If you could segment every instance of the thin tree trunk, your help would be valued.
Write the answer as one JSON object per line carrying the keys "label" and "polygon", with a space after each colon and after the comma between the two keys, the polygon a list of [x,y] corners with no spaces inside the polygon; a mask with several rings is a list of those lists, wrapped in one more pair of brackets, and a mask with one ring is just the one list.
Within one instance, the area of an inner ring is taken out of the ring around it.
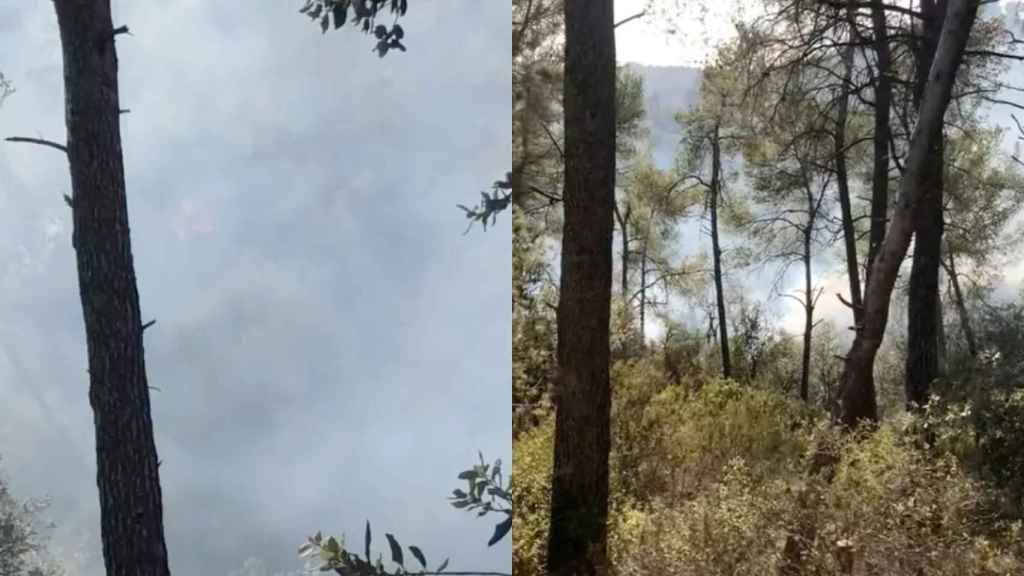
{"label": "thin tree trunk", "polygon": [[614,211],[615,218],[618,223],[621,235],[621,246],[620,263],[621,271],[620,284],[625,328],[627,332],[623,352],[626,357],[632,357],[634,353],[634,328],[632,300],[629,290],[629,274],[631,262],[629,232],[629,228],[632,206],[627,202],[624,214],[616,204]]}
{"label": "thin tree trunk", "polygon": [[[922,183],[922,198],[914,213],[914,247],[908,299],[908,340],[905,375],[905,399],[909,410],[923,407],[929,400],[931,384],[939,375],[938,345],[938,316],[939,275],[943,226],[943,135],[941,122],[935,129]],[[921,4],[924,20],[923,42],[917,56],[917,78],[915,88],[915,105],[920,107],[929,69],[940,37],[945,0],[924,0]]]}
{"label": "thin tree trunk", "polygon": [[842,93],[840,97],[835,130],[834,144],[835,164],[838,192],[840,204],[848,277],[854,320],[854,325],[860,325],[863,317],[863,305],[859,269],[856,246],[856,233],[853,221],[846,160],[846,137],[850,81],[852,73],[854,52],[853,33],[851,28],[850,46],[845,49],[843,57],[844,73]]}
{"label": "thin tree trunk", "polygon": [[719,127],[716,123],[712,137],[712,172],[709,207],[710,211],[712,248],[713,255],[714,279],[719,329],[719,335],[722,365],[724,378],[731,378],[731,363],[725,299],[724,294],[722,271],[722,256],[720,244],[718,225],[718,205],[721,183],[720,172],[721,168]]}
{"label": "thin tree trunk", "polygon": [[631,206],[627,202],[624,214],[616,205],[614,214],[618,223],[621,234],[621,252],[620,256],[621,272],[621,278],[620,283],[623,302],[628,312],[630,306],[629,277],[630,260],[628,228],[631,215]]}
{"label": "thin tree trunk", "polygon": [[144,358],[142,327],[130,239],[119,121],[118,75],[114,33],[109,0],[54,0],[63,51],[68,156],[72,183],[73,234],[89,360],[89,397],[94,416],[102,547],[107,576],[166,576],[170,575],[164,537],[160,483]]}
{"label": "thin tree trunk", "polygon": [[978,354],[977,344],[972,326],[959,281],[959,276],[955,266],[955,258],[953,254],[949,254],[946,266],[946,271],[950,279],[953,289],[955,303],[960,321],[961,326],[970,356],[975,359]]}
{"label": "thin tree trunk", "polygon": [[565,25],[564,132],[565,143],[564,214],[560,300],[558,318],[558,374],[550,523],[547,551],[547,573],[560,576],[589,576],[607,573],[607,530],[610,434],[609,329],[612,277],[613,212],[615,203],[616,69],[613,0],[566,0],[564,6]]}
{"label": "thin tree trunk", "polygon": [[921,201],[927,163],[937,127],[941,125],[950,97],[956,73],[962,59],[967,40],[974,23],[978,6],[973,0],[949,0],[941,38],[930,72],[918,118],[911,141],[904,173],[900,185],[900,198],[895,208],[891,224],[879,251],[872,264],[869,284],[865,293],[865,313],[863,327],[857,331],[844,365],[843,388],[838,417],[845,426],[852,427],[862,420],[877,421],[877,403],[873,379],[874,361],[883,338],[889,311],[889,302],[902,261],[906,254],[913,231],[913,210]]}
{"label": "thin tree trunk", "polygon": [[641,348],[646,344],[645,334],[646,320],[646,307],[647,301],[646,297],[647,285],[648,243],[648,239],[650,231],[648,230],[641,249],[640,258],[640,289],[639,294],[640,298],[639,307],[639,332]]}
{"label": "thin tree trunk", "polygon": [[[805,299],[804,303],[805,315],[805,327],[803,339],[800,391],[800,397],[805,403],[809,401],[809,381],[814,307],[811,262],[811,245],[813,225],[813,208],[811,208],[810,217],[806,228],[803,232],[803,261],[805,272],[804,285]],[[813,197],[809,196],[810,206],[813,206]]]}
{"label": "thin tree trunk", "polygon": [[947,371],[947,345],[945,325],[945,313],[941,296],[936,300],[937,336],[937,351],[938,377],[943,377]]}
{"label": "thin tree trunk", "polygon": [[871,10],[874,45],[877,61],[877,76],[875,88],[875,106],[873,144],[873,160],[871,214],[868,255],[865,277],[865,288],[870,279],[872,265],[885,237],[889,202],[888,198],[890,121],[892,94],[891,71],[891,56],[883,0],[872,0]]}

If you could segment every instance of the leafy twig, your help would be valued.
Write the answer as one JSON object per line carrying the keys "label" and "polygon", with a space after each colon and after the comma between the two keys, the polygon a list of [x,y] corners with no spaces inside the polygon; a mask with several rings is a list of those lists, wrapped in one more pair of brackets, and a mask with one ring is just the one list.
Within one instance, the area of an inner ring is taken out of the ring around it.
{"label": "leafy twig", "polygon": [[481,192],[482,202],[471,209],[462,204],[457,204],[457,207],[463,210],[470,221],[469,225],[463,235],[468,234],[474,222],[481,222],[486,232],[489,218],[492,226],[496,222],[497,214],[507,209],[511,201],[512,191],[511,172],[508,172],[504,181],[496,181],[493,185],[493,194],[489,196],[486,192]]}

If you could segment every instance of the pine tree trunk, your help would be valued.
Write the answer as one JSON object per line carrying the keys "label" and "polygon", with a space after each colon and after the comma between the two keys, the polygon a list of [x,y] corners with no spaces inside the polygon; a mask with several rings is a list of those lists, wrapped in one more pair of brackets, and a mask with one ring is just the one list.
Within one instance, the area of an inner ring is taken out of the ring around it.
{"label": "pine tree trunk", "polygon": [[607,573],[608,464],[610,445],[609,326],[612,277],[612,251],[615,173],[616,75],[613,0],[565,0],[565,26],[564,131],[565,136],[564,221],[562,244],[561,284],[558,321],[558,376],[550,523],[547,563],[548,573],[560,576],[588,576]]}
{"label": "pine tree trunk", "polygon": [[138,294],[131,251],[119,121],[117,61],[109,0],[54,0],[63,50],[68,154],[73,191],[73,242],[76,252],[80,292],[87,338],[90,383],[89,398],[94,414],[102,546],[107,576],[165,576],[170,575],[163,530],[161,493],[145,366]]}
{"label": "pine tree trunk", "polygon": [[892,93],[891,75],[891,59],[887,26],[882,0],[872,0],[872,25],[874,37],[874,47],[877,59],[873,145],[872,197],[871,201],[868,257],[865,275],[865,290],[870,278],[873,262],[885,238],[888,212],[889,149],[890,143],[890,117]]}
{"label": "pine tree trunk", "polygon": [[852,74],[854,51],[853,38],[850,37],[851,44],[844,52],[844,79],[842,92],[839,102],[835,129],[834,146],[835,164],[838,192],[840,203],[848,279],[855,325],[860,325],[863,315],[863,307],[858,260],[856,246],[856,233],[853,221],[846,158],[846,137],[850,79]]}
{"label": "pine tree trunk", "polygon": [[884,241],[872,265],[869,284],[865,293],[865,314],[863,328],[857,332],[845,362],[839,420],[849,428],[864,420],[877,421],[877,406],[873,378],[874,361],[887,324],[889,303],[901,263],[907,252],[912,234],[914,209],[921,201],[930,151],[934,143],[936,129],[940,128],[949,102],[956,73],[962,60],[968,37],[975,21],[978,5],[972,0],[950,0],[938,49],[930,71],[900,186],[900,196]]}
{"label": "pine tree trunk", "polygon": [[647,290],[648,260],[648,244],[650,231],[648,230],[641,248],[640,259],[639,318],[639,338],[640,349],[642,350],[646,344],[646,313],[647,303],[646,294]]}
{"label": "pine tree trunk", "polygon": [[812,340],[812,336],[814,325],[813,317],[815,305],[815,296],[813,292],[812,257],[812,243],[818,212],[824,192],[816,199],[810,185],[808,171],[803,169],[807,207],[807,221],[803,230],[802,261],[804,268],[804,297],[805,327],[803,337],[800,391],[801,401],[809,402],[809,382]]}
{"label": "pine tree trunk", "polygon": [[621,235],[621,252],[620,256],[621,274],[620,284],[623,303],[628,313],[630,306],[629,281],[630,258],[629,243],[629,223],[631,215],[631,206],[627,203],[624,213],[616,206],[614,214],[618,222]]}
{"label": "pine tree trunk", "polygon": [[937,377],[944,377],[947,372],[947,345],[945,321],[945,312],[942,300],[941,293],[936,302],[937,334]]}
{"label": "pine tree trunk", "polygon": [[[938,316],[939,274],[943,228],[943,134],[941,124],[936,127],[925,168],[921,201],[914,215],[914,248],[908,300],[908,341],[905,376],[905,398],[908,408],[922,407],[928,402],[931,384],[938,376]],[[915,106],[920,106],[929,70],[938,44],[945,7],[945,0],[924,0],[921,4],[924,20],[923,41],[917,55],[917,78],[915,88]]]}
{"label": "pine tree trunk", "polygon": [[811,220],[804,231],[803,250],[803,261],[805,274],[804,299],[805,323],[803,339],[800,390],[800,397],[805,403],[809,401],[809,382],[813,321],[813,311],[814,307],[811,262],[811,240],[813,220]]}
{"label": "pine tree trunk", "polygon": [[624,214],[616,204],[614,211],[614,215],[619,227],[621,247],[620,260],[620,280],[621,296],[623,307],[623,321],[626,331],[626,337],[622,352],[627,357],[632,357],[637,349],[635,345],[634,330],[633,309],[631,301],[629,277],[631,262],[629,230],[632,208],[627,201]]}
{"label": "pine tree trunk", "polygon": [[721,168],[719,128],[716,123],[712,137],[712,176],[710,190],[710,211],[714,282],[715,288],[723,378],[731,378],[731,363],[722,272],[722,261],[718,225],[718,205],[721,183],[720,172]]}

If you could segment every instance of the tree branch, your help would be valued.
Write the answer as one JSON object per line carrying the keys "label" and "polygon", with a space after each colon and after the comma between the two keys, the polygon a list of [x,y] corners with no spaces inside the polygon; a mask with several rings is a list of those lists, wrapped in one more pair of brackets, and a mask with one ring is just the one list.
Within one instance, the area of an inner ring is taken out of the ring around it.
{"label": "tree branch", "polygon": [[49,140],[24,137],[8,137],[4,140],[11,142],[31,143],[39,145],[46,146],[62,151],[66,154],[67,150],[66,146]]}
{"label": "tree branch", "polygon": [[616,28],[629,22],[633,20],[641,18],[646,15],[646,10],[645,10],[638,13],[628,17],[615,23],[614,26]]}

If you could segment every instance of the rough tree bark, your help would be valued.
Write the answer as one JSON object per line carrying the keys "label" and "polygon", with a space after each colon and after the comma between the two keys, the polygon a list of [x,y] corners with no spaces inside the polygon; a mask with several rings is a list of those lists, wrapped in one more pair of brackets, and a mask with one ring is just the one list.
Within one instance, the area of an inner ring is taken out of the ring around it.
{"label": "rough tree bark", "polygon": [[721,179],[720,175],[721,167],[721,142],[719,134],[719,126],[716,122],[711,136],[712,154],[712,171],[709,195],[710,220],[713,260],[713,268],[719,331],[719,336],[723,373],[723,377],[727,379],[731,377],[731,363],[725,299],[722,274],[722,255],[718,227],[718,203],[720,195]]}
{"label": "rough tree bark", "polygon": [[556,394],[555,439],[547,565],[549,574],[566,576],[606,574],[607,566],[608,461],[610,445],[609,323],[612,280],[612,255],[616,135],[616,69],[613,0],[566,0],[564,5],[565,27],[564,128],[565,145],[564,214],[560,299],[558,317],[558,356],[559,372]]}
{"label": "rough tree bark", "polygon": [[865,293],[865,313],[863,326],[857,332],[845,362],[842,395],[838,416],[841,423],[849,427],[855,426],[862,420],[877,421],[877,404],[872,373],[877,352],[882,341],[888,317],[890,299],[902,261],[906,254],[913,231],[914,209],[921,201],[926,170],[937,127],[941,127],[956,75],[978,8],[977,0],[949,0],[939,43],[929,74],[900,185],[900,193],[888,232],[872,265],[869,283]]}
{"label": "rough tree bark", "polygon": [[[939,289],[939,275],[943,226],[943,126],[940,122],[935,128],[922,183],[922,197],[914,216],[914,241],[908,300],[908,342],[905,369],[905,398],[908,409],[919,409],[928,402],[931,384],[939,375],[938,325]],[[922,0],[920,8],[924,16],[922,37],[915,57],[917,68],[914,96],[914,106],[920,107],[930,66],[938,46],[946,0]]]}
{"label": "rough tree bark", "polygon": [[108,576],[165,576],[170,575],[163,529],[161,493],[144,358],[143,331],[131,249],[120,133],[117,61],[109,0],[54,0],[63,50],[66,109],[67,147],[72,185],[73,241],[76,251],[79,287],[87,338],[89,369],[89,397],[94,416],[103,556]]}

